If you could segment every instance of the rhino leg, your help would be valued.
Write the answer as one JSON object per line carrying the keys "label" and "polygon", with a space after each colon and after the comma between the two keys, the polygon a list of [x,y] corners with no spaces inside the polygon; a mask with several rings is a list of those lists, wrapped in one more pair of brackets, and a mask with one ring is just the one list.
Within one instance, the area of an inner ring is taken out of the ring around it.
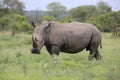
{"label": "rhino leg", "polygon": [[55,45],[51,46],[51,53],[50,54],[53,60],[53,64],[54,62],[53,67],[54,67],[60,62],[58,58],[59,52],[60,52],[60,48],[57,46],[53,46]]}
{"label": "rhino leg", "polygon": [[94,56],[96,60],[101,60],[101,56],[98,50],[97,50]]}
{"label": "rhino leg", "polygon": [[90,59],[88,60],[93,60],[94,57],[96,60],[101,60],[101,56],[98,50],[90,50],[90,54],[88,58]]}
{"label": "rhino leg", "polygon": [[57,58],[59,54],[60,50],[59,46],[53,45],[48,45],[50,46],[46,46],[46,48],[49,53],[53,59],[57,59]]}
{"label": "rhino leg", "polygon": [[94,57],[96,52],[95,50],[90,50],[90,54],[88,58],[89,60],[93,60]]}
{"label": "rhino leg", "polygon": [[52,45],[50,51],[50,55],[52,56],[53,55],[57,55],[58,57],[60,50],[61,49],[57,46]]}
{"label": "rhino leg", "polygon": [[51,56],[54,55],[59,55],[60,49],[58,46],[51,45],[47,45],[46,48],[49,53]]}

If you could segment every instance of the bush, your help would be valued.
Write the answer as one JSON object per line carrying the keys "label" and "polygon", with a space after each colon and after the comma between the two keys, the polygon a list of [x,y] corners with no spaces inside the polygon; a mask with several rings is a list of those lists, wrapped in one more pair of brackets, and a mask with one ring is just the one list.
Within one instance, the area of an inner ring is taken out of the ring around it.
{"label": "bush", "polygon": [[51,16],[45,16],[44,15],[43,20],[54,21],[55,19],[55,17]]}
{"label": "bush", "polygon": [[120,26],[120,21],[119,23],[120,19],[120,11],[118,12],[111,12],[97,16],[98,17],[89,18],[86,22],[92,23],[93,24],[99,28],[100,30],[105,32],[109,32]]}
{"label": "bush", "polygon": [[0,19],[0,30],[8,30],[12,31],[16,32],[14,31],[26,32],[27,30],[27,32],[32,30],[32,27],[31,27],[27,18],[27,17],[24,16],[19,14],[12,14],[5,16]]}
{"label": "bush", "polygon": [[59,22],[64,23],[66,23],[74,21],[74,19],[70,16],[68,17],[67,17],[63,19],[59,20]]}

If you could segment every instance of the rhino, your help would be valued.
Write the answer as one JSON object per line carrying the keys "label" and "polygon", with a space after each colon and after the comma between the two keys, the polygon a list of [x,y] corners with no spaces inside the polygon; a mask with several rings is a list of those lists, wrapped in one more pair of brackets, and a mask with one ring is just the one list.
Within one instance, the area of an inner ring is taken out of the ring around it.
{"label": "rhino", "polygon": [[89,60],[93,60],[95,58],[96,60],[100,60],[101,58],[101,56],[98,49],[99,47],[102,48],[101,42],[102,38],[101,33],[93,24],[79,22],[75,21],[77,22],[64,23],[60,23],[55,21],[44,21],[38,26],[36,26],[34,22],[32,22],[32,26],[34,27],[33,35],[32,36],[32,40],[33,48],[31,50],[32,53],[35,54],[40,54],[41,49],[44,45],[45,46],[48,52],[51,56],[54,55],[58,56],[60,52],[63,52],[73,54],[83,51],[85,49],[90,52],[88,58]]}

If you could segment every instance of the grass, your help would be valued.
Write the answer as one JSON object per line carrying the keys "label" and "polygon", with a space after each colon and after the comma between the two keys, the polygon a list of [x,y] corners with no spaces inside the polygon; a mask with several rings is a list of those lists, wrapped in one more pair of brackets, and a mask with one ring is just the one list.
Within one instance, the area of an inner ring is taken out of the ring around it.
{"label": "grass", "polygon": [[42,49],[42,54],[40,55],[34,55],[30,53],[30,49],[32,48],[31,41],[31,35],[26,34],[22,33],[23,34],[17,34],[14,36],[12,36],[7,33],[0,33],[0,80],[120,80],[120,38],[116,38],[116,39],[111,38],[111,34],[109,33],[103,33],[103,42],[102,40],[103,47],[100,51],[102,56],[102,60],[101,61],[97,61],[93,60],[94,61],[88,61],[88,58],[89,52],[84,51],[77,54],[71,54],[61,53],[59,56],[59,63],[57,64],[55,64],[53,60],[49,55],[45,48]]}

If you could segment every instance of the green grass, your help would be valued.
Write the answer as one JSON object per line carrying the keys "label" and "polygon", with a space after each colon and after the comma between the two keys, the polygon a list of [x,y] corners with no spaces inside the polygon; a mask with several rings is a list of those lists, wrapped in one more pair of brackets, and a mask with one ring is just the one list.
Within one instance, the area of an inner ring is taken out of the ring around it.
{"label": "green grass", "polygon": [[110,33],[103,33],[103,41],[102,39],[103,48],[101,49],[100,50],[102,56],[102,60],[101,61],[97,61],[93,60],[94,61],[88,61],[88,58],[89,52],[84,51],[80,53],[76,54],[71,54],[61,53],[59,56],[59,63],[55,64],[53,60],[49,55],[45,48],[43,48],[41,54],[39,55],[34,55],[30,53],[30,49],[32,48],[31,39],[31,35],[26,34],[22,33],[23,34],[17,34],[14,36],[12,36],[7,33],[0,33],[0,80],[120,80],[120,38],[112,39]]}

